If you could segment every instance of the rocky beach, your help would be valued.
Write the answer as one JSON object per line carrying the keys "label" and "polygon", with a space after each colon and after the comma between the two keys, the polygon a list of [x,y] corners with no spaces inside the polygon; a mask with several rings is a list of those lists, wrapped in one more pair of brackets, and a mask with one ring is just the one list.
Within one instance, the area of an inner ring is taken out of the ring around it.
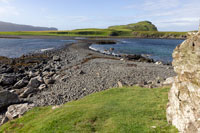
{"label": "rocky beach", "polygon": [[172,66],[153,62],[152,60],[139,56],[125,56],[117,57],[103,54],[90,50],[89,47],[92,43],[98,41],[93,39],[85,39],[83,40],[78,40],[77,43],[73,43],[60,49],[48,51],[41,53],[24,56],[13,59],[2,57],[0,59],[0,108],[1,112],[0,119],[1,124],[20,116],[25,112],[30,109],[37,106],[60,105],[70,101],[77,100],[92,93],[94,93],[115,87],[129,86],[133,86],[135,85],[150,88],[163,86],[163,83],[167,78],[175,76]]}

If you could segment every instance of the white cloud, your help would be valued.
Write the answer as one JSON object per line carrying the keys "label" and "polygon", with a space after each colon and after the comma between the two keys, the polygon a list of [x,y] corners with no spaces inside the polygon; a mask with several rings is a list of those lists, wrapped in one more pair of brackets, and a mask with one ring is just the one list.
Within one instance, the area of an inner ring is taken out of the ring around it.
{"label": "white cloud", "polygon": [[149,1],[149,0],[145,2],[143,6],[144,6],[144,10],[164,10],[168,9],[175,8],[180,4],[179,1],[180,0],[162,0],[156,1],[158,0]]}
{"label": "white cloud", "polygon": [[139,9],[151,11],[154,10],[158,10],[163,9],[161,10],[173,8],[177,7],[180,3],[180,1],[178,0],[145,0],[147,1],[143,1],[145,2],[141,4],[134,4],[126,6],[125,8],[132,9]]}
{"label": "white cloud", "polygon": [[11,6],[0,6],[0,17],[7,17],[12,15],[17,16],[20,14],[15,7]]}
{"label": "white cloud", "polygon": [[11,0],[0,0],[0,3],[9,4]]}
{"label": "white cloud", "polygon": [[138,13],[139,11],[139,15],[135,18],[138,20],[151,20],[153,23],[157,25],[160,30],[176,30],[176,28],[180,30],[195,30],[196,27],[198,27],[198,22],[200,18],[200,13],[199,15],[200,10],[199,6],[200,2],[199,0],[181,1],[183,0],[147,0],[144,2],[136,5],[132,5],[125,7],[126,9],[131,10],[137,10]]}
{"label": "white cloud", "polygon": [[0,15],[1,19],[11,16],[16,16],[20,15],[20,14],[16,7],[11,4],[11,1],[14,1],[12,0],[0,0]]}

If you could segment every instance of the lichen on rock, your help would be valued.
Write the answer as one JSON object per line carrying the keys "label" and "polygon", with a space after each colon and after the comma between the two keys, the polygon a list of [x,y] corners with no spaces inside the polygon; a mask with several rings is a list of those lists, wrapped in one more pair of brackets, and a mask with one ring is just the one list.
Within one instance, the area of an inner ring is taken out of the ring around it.
{"label": "lichen on rock", "polygon": [[185,133],[196,133],[200,132],[200,32],[197,33],[189,36],[188,35],[188,39],[186,40],[180,45],[176,47],[173,53],[173,63],[174,70],[177,74],[177,75],[174,80],[174,82],[168,96],[169,100],[169,101],[167,109],[167,121],[177,127],[180,132]]}

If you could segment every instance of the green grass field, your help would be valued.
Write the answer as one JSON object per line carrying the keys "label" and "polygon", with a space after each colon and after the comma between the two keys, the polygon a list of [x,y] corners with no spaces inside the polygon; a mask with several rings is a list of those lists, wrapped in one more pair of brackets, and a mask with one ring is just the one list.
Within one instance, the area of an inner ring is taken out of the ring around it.
{"label": "green grass field", "polygon": [[0,32],[0,35],[35,35],[35,36],[39,35],[58,36],[65,36],[80,37],[78,36],[85,37],[126,37],[145,38],[185,38],[187,34],[187,32],[160,32],[158,31],[156,26],[150,22],[148,21],[141,21],[141,22],[124,25],[111,26],[106,29],[99,29],[95,28],[81,29],[72,30],[64,31],[28,31],[8,32]]}
{"label": "green grass field", "polygon": [[22,118],[11,121],[4,125],[0,129],[0,133],[69,133],[74,133],[78,132],[85,133],[91,132],[108,133],[160,133],[158,132],[167,133],[174,133],[178,131],[175,128],[167,123],[166,116],[166,108],[168,99],[167,96],[169,89],[165,88],[157,88],[151,89],[135,87],[130,87],[128,88],[116,88],[93,94],[82,99],[77,101],[73,101],[68,103],[64,105],[60,108],[52,110],[52,106],[36,108],[32,110],[25,114]]}
{"label": "green grass field", "polygon": [[0,35],[25,35],[42,36],[40,35],[49,36],[62,36],[83,37],[126,37],[145,38],[182,38],[186,37],[187,33],[188,32],[167,32],[149,31],[134,31],[127,29],[79,29],[81,30],[63,31],[27,31],[9,32],[0,32]]}

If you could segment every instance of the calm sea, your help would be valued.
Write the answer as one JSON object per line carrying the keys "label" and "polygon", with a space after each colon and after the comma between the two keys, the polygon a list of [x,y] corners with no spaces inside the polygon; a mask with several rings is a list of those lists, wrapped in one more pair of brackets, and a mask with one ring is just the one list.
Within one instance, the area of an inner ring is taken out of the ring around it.
{"label": "calm sea", "polygon": [[[116,39],[118,43],[114,45],[100,45],[94,44],[89,47],[92,49],[103,53],[107,53],[115,55],[120,54],[138,54],[142,55],[147,56],[154,59],[155,60],[159,60],[165,62],[171,62],[172,60],[172,53],[175,47],[183,42],[183,40],[160,39],[159,39]],[[4,56],[12,58],[19,57],[25,54],[33,53],[38,52],[42,52],[48,50],[50,50],[61,47],[65,45],[76,41],[74,40],[69,40],[49,39],[0,39],[0,56]],[[108,52],[110,48],[114,48],[114,50],[110,53]]]}
{"label": "calm sea", "polygon": [[12,58],[19,57],[23,55],[24,54],[26,54],[38,52],[43,52],[47,50],[50,50],[61,47],[67,44],[69,44],[76,41],[72,40],[67,40],[49,39],[0,39],[0,56],[4,56]]}
{"label": "calm sea", "polygon": [[[173,51],[177,45],[181,44],[184,40],[180,40],[164,39],[117,39],[118,43],[114,45],[100,45],[94,44],[90,46],[91,49],[104,53],[116,55],[121,54],[138,54],[146,56],[148,56],[151,58],[152,58],[157,61],[170,62],[172,61],[172,55]],[[113,52],[110,53],[108,52],[110,48],[114,48]]]}

